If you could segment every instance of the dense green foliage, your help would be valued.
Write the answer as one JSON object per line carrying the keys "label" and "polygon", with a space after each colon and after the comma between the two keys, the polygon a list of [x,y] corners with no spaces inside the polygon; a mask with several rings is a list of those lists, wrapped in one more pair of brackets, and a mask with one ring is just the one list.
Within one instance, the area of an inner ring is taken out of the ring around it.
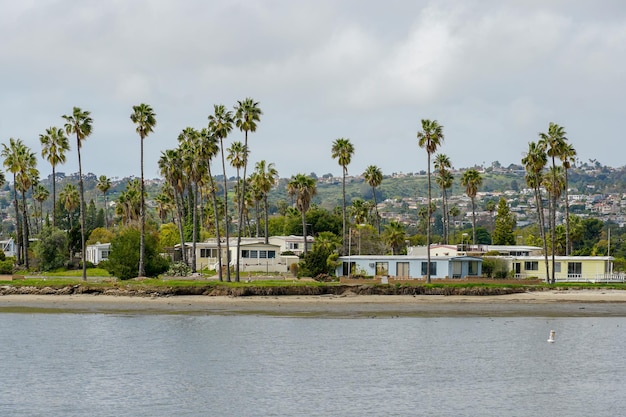
{"label": "dense green foliage", "polygon": [[[136,228],[129,227],[120,231],[111,243],[111,249],[108,260],[106,264],[106,269],[114,276],[123,280],[133,278],[138,276],[140,233]],[[146,276],[153,277],[158,275],[166,271],[169,265],[169,261],[161,256],[158,251],[157,237],[152,233],[147,233],[145,239],[145,270]]]}
{"label": "dense green foliage", "polygon": [[34,243],[32,248],[35,255],[38,260],[39,269],[43,271],[48,271],[63,267],[67,265],[68,253],[68,247],[67,234],[63,231],[52,226],[45,226],[38,237],[39,239]]}

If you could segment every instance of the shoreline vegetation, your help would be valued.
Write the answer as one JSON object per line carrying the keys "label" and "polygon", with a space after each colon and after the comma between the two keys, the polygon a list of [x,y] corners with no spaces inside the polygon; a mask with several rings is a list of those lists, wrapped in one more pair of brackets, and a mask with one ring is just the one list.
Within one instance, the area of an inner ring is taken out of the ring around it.
{"label": "shoreline vegetation", "polygon": [[75,313],[190,314],[258,314],[275,316],[322,317],[385,317],[422,316],[427,317],[450,316],[565,316],[571,317],[626,316],[626,292],[623,286],[594,284],[568,285],[514,285],[489,283],[429,284],[350,284],[286,281],[257,281],[249,283],[227,283],[203,280],[163,280],[153,279],[122,281],[105,280],[85,282],[69,279],[41,279],[27,278],[6,282],[0,285],[0,312],[55,313],[69,312]]}

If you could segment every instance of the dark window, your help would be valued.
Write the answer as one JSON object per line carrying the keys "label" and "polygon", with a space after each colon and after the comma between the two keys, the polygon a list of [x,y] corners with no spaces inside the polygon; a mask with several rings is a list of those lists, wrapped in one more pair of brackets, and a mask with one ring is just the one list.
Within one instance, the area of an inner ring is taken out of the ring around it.
{"label": "dark window", "polygon": [[538,261],[525,261],[524,264],[524,269],[527,271],[538,271],[538,265],[539,265]]}
{"label": "dark window", "polygon": [[[431,262],[430,265],[430,275],[437,275],[437,273],[436,262]],[[421,265],[422,275],[427,275],[427,262],[422,262]]]}

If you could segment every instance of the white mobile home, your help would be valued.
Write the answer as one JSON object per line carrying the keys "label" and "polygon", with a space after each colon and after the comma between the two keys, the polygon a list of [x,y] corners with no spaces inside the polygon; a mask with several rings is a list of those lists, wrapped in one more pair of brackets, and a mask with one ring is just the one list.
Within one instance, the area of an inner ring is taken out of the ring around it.
{"label": "white mobile home", "polygon": [[[425,277],[427,273],[427,267],[428,261],[426,256],[386,255],[357,255],[339,257],[340,264],[336,271],[337,276],[386,276],[401,279],[416,279]],[[482,259],[468,256],[439,256],[431,258],[430,273],[432,279],[457,278],[476,277],[482,275]]]}

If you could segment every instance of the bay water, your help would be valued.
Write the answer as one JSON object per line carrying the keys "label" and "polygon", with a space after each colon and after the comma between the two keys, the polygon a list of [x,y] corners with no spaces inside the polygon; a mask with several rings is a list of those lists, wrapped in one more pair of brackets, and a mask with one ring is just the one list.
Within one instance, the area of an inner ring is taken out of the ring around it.
{"label": "bay water", "polygon": [[[491,317],[302,318],[249,315],[42,314],[2,313],[0,317],[0,416],[432,416],[618,416],[626,410],[624,389],[626,382],[626,319],[619,317]],[[547,343],[550,330],[556,330],[556,343]]]}

